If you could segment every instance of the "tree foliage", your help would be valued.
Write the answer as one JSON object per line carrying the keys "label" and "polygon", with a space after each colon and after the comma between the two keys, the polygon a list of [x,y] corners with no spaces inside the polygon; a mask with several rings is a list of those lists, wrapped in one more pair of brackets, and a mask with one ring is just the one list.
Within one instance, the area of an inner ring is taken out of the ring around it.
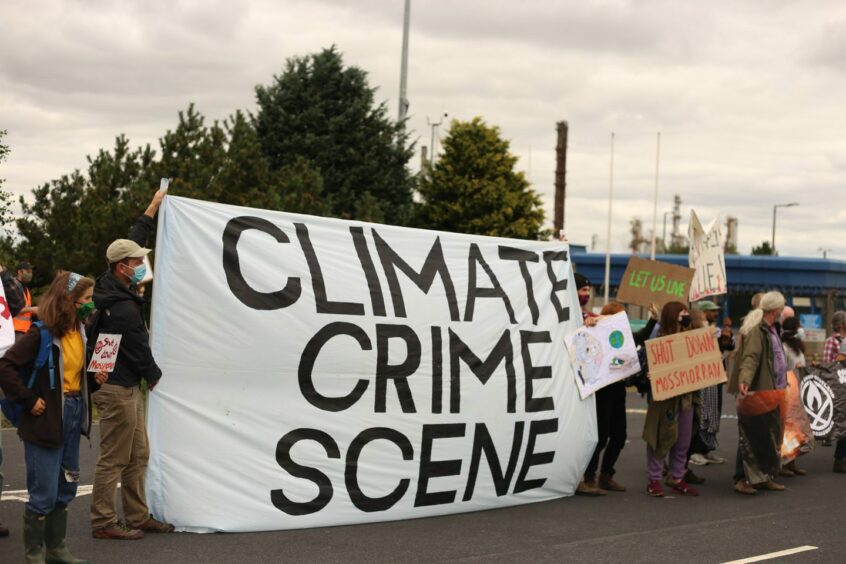
{"label": "tree foliage", "polygon": [[418,216],[418,224],[425,228],[465,233],[529,239],[547,238],[550,234],[542,229],[544,214],[540,198],[530,187],[523,173],[514,170],[518,158],[510,153],[508,141],[501,139],[499,127],[487,125],[481,118],[477,117],[468,122],[453,120],[443,144],[443,151],[435,165],[423,172],[418,188],[422,201]]}
{"label": "tree foliage", "polygon": [[751,254],[756,255],[768,256],[774,255],[773,249],[771,246],[769,241],[764,241],[758,246],[753,246]]}
{"label": "tree foliage", "polygon": [[[7,192],[2,188],[6,180],[0,175],[0,228],[4,227],[12,220],[11,204],[12,198],[10,193]],[[2,164],[8,157],[10,150],[3,140],[7,133],[7,130],[0,130],[0,164]]]}
{"label": "tree foliage", "polygon": [[345,67],[340,53],[333,47],[312,55],[289,59],[282,73],[269,85],[256,87],[258,110],[252,120],[261,145],[273,171],[281,172],[288,167],[306,167],[320,176],[325,200],[332,214],[339,217],[372,220],[378,218],[390,218],[393,224],[406,224],[412,219],[412,201],[413,179],[406,166],[412,155],[403,127],[388,118],[385,103],[375,105],[374,89],[369,86],[366,73],[355,66]]}

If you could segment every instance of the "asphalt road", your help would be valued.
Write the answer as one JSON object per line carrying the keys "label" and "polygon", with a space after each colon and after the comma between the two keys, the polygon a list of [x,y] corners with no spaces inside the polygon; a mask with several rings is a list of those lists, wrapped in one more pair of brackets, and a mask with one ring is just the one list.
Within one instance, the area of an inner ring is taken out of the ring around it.
{"label": "asphalt road", "polygon": [[[764,492],[748,497],[733,493],[731,476],[737,436],[735,419],[723,419],[719,451],[730,463],[695,469],[707,479],[698,498],[685,497],[649,498],[645,493],[645,445],[640,438],[645,404],[636,394],[629,394],[629,442],[619,461],[617,477],[630,491],[601,498],[576,497],[504,509],[442,517],[367,525],[251,534],[192,534],[150,535],[136,542],[95,540],[91,537],[87,517],[90,496],[82,495],[71,505],[69,544],[76,554],[97,563],[175,563],[372,562],[447,561],[470,562],[538,562],[715,563],[732,561],[808,545],[818,549],[776,559],[772,562],[846,562],[846,475],[832,473],[833,448],[820,446],[798,463],[809,471],[808,477],[782,478],[786,492]],[[21,518],[23,503],[5,496],[0,504],[0,520],[12,528],[12,537],[0,540],[0,563],[22,561]],[[6,492],[25,489],[22,447],[13,432],[5,429],[3,439],[5,458]],[[96,441],[82,443],[82,484],[91,484],[97,450]]]}

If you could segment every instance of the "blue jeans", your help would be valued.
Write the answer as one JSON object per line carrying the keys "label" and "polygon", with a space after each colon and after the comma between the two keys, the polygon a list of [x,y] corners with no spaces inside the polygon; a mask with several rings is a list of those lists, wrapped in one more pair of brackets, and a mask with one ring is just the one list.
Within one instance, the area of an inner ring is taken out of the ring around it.
{"label": "blue jeans", "polygon": [[27,482],[29,497],[26,507],[30,512],[47,516],[54,508],[69,505],[76,495],[79,476],[79,451],[83,409],[83,402],[80,396],[65,397],[63,416],[63,445],[58,448],[48,448],[24,441]]}
{"label": "blue jeans", "polygon": [[835,460],[846,460],[846,439],[841,439],[836,442],[835,456],[834,454]]}

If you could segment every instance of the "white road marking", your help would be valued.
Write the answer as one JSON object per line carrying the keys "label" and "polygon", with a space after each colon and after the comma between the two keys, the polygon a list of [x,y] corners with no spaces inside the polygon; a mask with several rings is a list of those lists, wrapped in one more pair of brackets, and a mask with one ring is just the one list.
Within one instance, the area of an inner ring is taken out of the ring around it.
{"label": "white road marking", "polygon": [[[27,490],[14,490],[12,491],[7,491],[3,492],[2,499],[4,501],[10,501],[27,502],[29,498]],[[77,492],[76,497],[91,495],[93,490],[93,485],[79,485]],[[120,487],[120,482],[117,486]]]}
{"label": "white road marking", "polygon": [[[647,413],[647,409],[635,408],[627,408],[625,412],[632,414],[638,414],[643,415]],[[729,414],[723,414],[720,419],[737,419],[737,415]]]}
{"label": "white road marking", "polygon": [[807,546],[803,546],[762,555],[745,558],[724,563],[722,564],[746,564],[773,559],[818,549],[818,547],[806,545]]}

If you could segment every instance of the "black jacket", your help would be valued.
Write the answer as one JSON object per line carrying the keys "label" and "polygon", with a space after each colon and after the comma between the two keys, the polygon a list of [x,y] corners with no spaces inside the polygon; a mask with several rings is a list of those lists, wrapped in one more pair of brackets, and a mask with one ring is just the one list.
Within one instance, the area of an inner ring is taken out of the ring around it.
{"label": "black jacket", "polygon": [[[53,349],[55,389],[50,389],[49,378],[49,364],[45,363],[38,373],[32,391],[20,377],[21,369],[28,380],[32,371],[41,341],[40,329],[33,325],[28,332],[13,345],[0,360],[0,386],[8,398],[24,406],[25,410],[17,433],[23,440],[49,448],[59,448],[63,442],[63,360],[60,341],[54,339]],[[83,372],[81,381],[85,418],[82,424],[82,434],[88,437],[91,423],[91,409],[90,394],[99,388],[93,378],[93,373]],[[39,397],[45,401],[46,407],[45,412],[39,416],[34,416],[29,411]],[[88,357],[85,357],[83,368],[87,365]]]}
{"label": "black jacket", "polygon": [[[154,384],[161,378],[161,371],[154,360],[149,344],[149,336],[144,322],[143,311],[144,300],[135,292],[134,286],[126,286],[111,272],[106,272],[96,280],[93,300],[97,308],[96,316],[91,328],[88,345],[92,349],[101,333],[122,335],[118,354],[114,371],[109,376],[108,383],[128,387],[137,386],[142,378],[147,380],[148,384]],[[129,238],[143,247],[153,226],[153,220],[147,216],[142,216],[131,228]]]}
{"label": "black jacket", "polygon": [[[25,305],[22,286],[13,277],[10,270],[7,269],[0,272],[0,279],[2,279],[6,300],[11,317],[16,316]],[[6,322],[1,319],[0,322]]]}

